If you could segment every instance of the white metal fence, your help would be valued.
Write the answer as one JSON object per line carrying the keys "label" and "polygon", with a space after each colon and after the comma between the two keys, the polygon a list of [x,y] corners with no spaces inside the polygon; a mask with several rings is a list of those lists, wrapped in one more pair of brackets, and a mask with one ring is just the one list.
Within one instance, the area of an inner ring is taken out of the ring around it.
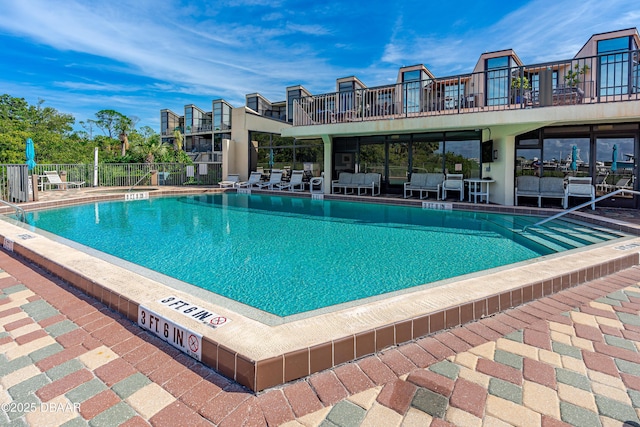
{"label": "white metal fence", "polygon": [[[218,162],[209,163],[197,163],[190,165],[174,163],[136,164],[123,163],[119,164],[99,164],[97,172],[97,182],[94,181],[94,164],[39,164],[27,174],[31,175],[43,175],[47,171],[55,171],[59,174],[66,174],[66,180],[72,182],[84,182],[84,187],[102,186],[115,187],[129,187],[135,185],[151,185],[151,170],[158,170],[158,184],[171,186],[194,185],[215,185],[222,179],[222,164]],[[27,167],[24,165],[0,164],[0,199],[13,202],[27,201],[16,197],[16,180],[10,177],[16,175],[10,172]],[[20,183],[20,192],[23,192],[24,183]]]}

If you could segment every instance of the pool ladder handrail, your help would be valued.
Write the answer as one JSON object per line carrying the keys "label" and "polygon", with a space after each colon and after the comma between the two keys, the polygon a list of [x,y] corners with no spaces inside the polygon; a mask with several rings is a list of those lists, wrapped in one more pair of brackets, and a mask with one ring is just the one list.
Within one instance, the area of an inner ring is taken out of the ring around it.
{"label": "pool ladder handrail", "polygon": [[559,218],[565,215],[573,212],[577,210],[598,202],[608,198],[615,195],[622,193],[629,193],[637,195],[640,195],[640,192],[638,191],[627,189],[619,189],[609,193],[608,193],[593,200],[590,200],[567,210],[564,210],[548,218],[542,220],[532,225],[528,225],[523,228],[522,232],[526,231],[528,227],[533,227],[541,225],[545,223]]}
{"label": "pool ladder handrail", "polygon": [[19,206],[1,199],[0,200],[1,203],[13,208],[16,210],[16,216],[18,216],[20,221],[25,222],[26,222],[26,213],[23,208]]}
{"label": "pool ladder handrail", "polygon": [[127,190],[127,192],[131,192],[133,188],[139,184],[139,183],[148,175],[153,171],[147,171],[140,179]]}

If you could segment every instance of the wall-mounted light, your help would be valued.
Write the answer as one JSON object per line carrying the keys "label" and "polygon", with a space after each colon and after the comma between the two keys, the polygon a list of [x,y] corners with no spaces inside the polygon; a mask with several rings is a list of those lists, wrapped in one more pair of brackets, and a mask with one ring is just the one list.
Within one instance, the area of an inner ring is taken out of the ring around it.
{"label": "wall-mounted light", "polygon": [[498,150],[496,149],[494,150],[493,151],[493,160],[498,160]]}

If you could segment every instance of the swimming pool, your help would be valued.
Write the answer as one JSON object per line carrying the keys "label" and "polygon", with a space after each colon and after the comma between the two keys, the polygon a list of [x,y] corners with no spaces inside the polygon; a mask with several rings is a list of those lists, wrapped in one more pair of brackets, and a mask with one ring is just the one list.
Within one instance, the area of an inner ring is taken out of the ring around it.
{"label": "swimming pool", "polygon": [[[588,233],[584,224],[561,221],[548,223],[542,233],[532,233],[526,238],[518,232],[537,218],[462,211],[441,211],[399,206],[333,201],[318,201],[295,197],[227,193],[191,196],[153,198],[148,200],[103,202],[28,213],[28,222],[36,227],[278,316],[286,316],[427,284],[462,275],[531,259],[579,246],[619,237],[599,230]],[[556,234],[558,230],[564,231],[562,238],[547,242],[541,235]]]}

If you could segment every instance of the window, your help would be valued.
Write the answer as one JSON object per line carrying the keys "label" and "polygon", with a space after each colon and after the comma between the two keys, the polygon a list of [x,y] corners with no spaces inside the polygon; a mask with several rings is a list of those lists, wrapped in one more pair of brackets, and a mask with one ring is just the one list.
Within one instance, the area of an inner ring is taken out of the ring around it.
{"label": "window", "polygon": [[420,83],[421,74],[421,70],[414,70],[412,71],[407,71],[402,73],[403,87],[403,107],[405,113],[411,113],[420,112],[421,98],[421,81]]}
{"label": "window", "polygon": [[453,84],[445,86],[444,91],[445,103],[444,108],[457,108],[464,99],[465,90],[465,86],[464,82],[459,84]]}
{"label": "window", "polygon": [[412,70],[414,71],[409,71],[403,72],[403,82],[418,81],[420,80],[421,76],[421,71],[419,70]]}
{"label": "window", "polygon": [[252,150],[255,150],[255,155],[251,155],[251,160],[250,169],[254,171],[259,167],[266,169],[276,169],[307,170],[311,171],[314,176],[319,176],[323,170],[324,166],[324,144],[321,139],[305,140],[298,140],[288,137],[283,137],[277,134],[273,134],[261,132],[250,132],[250,140],[257,142],[257,147],[252,144]]}
{"label": "window", "polygon": [[486,75],[487,99],[487,105],[491,106],[496,105],[505,105],[509,103],[509,96],[510,74],[509,69],[510,61],[510,57],[506,56],[493,58],[486,59],[486,67],[487,71]]}
{"label": "window", "polygon": [[576,137],[574,138],[545,138],[543,141],[543,165],[544,169],[543,174],[546,176],[558,176],[563,177],[570,172],[574,176],[589,176],[590,152],[590,139],[587,137],[584,138]]}
{"label": "window", "polygon": [[193,124],[193,109],[191,108],[187,108],[185,112],[185,129],[186,133],[191,133],[191,131]]}
{"label": "window", "polygon": [[[534,73],[536,74],[531,74],[529,77],[530,82],[532,91],[539,92],[540,88],[540,77],[539,73]],[[558,83],[558,72],[557,70],[553,70],[552,75],[552,88],[554,89],[557,87]]]}
{"label": "window", "polygon": [[354,108],[356,103],[354,97],[355,97],[354,84],[353,80],[346,82],[340,82],[338,86],[339,86],[339,98],[340,112],[348,112]]}
{"label": "window", "polygon": [[629,53],[630,45],[630,37],[621,37],[619,38],[598,41],[598,54],[601,55],[599,59],[599,92],[600,96],[620,95],[629,93],[634,91],[637,86],[637,63],[632,65],[632,70],[634,74],[634,83],[633,88],[630,88],[629,73],[629,63],[631,57]]}
{"label": "window", "polygon": [[302,96],[302,91],[299,89],[292,89],[287,91],[287,118],[289,122],[293,122],[293,115],[294,101],[301,98]]}

